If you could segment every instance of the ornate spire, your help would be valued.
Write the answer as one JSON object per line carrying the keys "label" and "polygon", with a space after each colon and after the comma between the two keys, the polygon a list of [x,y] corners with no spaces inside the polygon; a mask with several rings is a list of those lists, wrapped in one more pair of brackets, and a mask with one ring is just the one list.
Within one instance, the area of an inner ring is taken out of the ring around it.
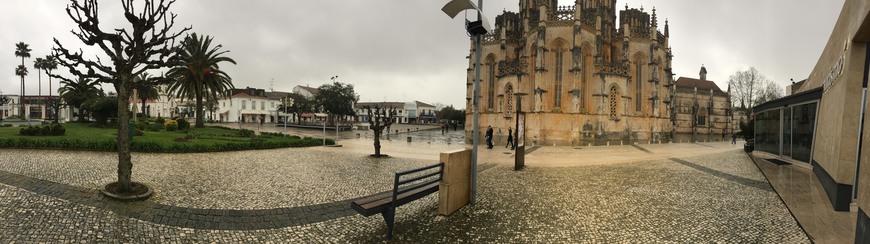
{"label": "ornate spire", "polygon": [[658,26],[657,23],[657,18],[656,11],[655,7],[653,7],[652,12],[652,26]]}

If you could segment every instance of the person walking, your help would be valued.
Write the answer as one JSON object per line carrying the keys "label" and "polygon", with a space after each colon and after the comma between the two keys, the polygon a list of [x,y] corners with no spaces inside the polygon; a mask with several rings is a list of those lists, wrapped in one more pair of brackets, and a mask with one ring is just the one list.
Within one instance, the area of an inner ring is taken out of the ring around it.
{"label": "person walking", "polygon": [[512,127],[511,129],[509,126],[508,131],[507,143],[505,147],[510,147],[511,150],[514,150],[515,144],[514,146],[513,137]]}
{"label": "person walking", "polygon": [[736,134],[732,134],[732,145],[735,145],[736,144],[736,140],[737,136]]}
{"label": "person walking", "polygon": [[493,130],[491,126],[488,126],[488,128],[485,133],[485,137],[487,146],[487,149],[492,149],[493,147],[492,139],[493,135]]}

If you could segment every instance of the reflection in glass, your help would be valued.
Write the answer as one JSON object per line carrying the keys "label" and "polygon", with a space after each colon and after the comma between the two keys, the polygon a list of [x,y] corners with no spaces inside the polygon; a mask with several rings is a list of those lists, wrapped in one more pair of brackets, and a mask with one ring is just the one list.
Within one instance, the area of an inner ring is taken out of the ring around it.
{"label": "reflection in glass", "polygon": [[813,139],[813,132],[816,119],[816,103],[812,103],[801,105],[794,107],[793,134],[793,153],[792,158],[804,162],[809,162]]}

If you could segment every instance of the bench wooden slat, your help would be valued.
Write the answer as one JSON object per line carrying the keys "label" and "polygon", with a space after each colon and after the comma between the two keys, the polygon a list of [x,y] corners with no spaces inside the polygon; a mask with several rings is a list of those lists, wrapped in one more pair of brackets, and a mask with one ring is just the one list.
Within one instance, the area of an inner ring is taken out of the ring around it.
{"label": "bench wooden slat", "polygon": [[[382,212],[385,208],[389,207],[392,201],[392,192],[387,192],[389,193],[374,195],[374,196],[352,202],[352,208],[362,215],[367,216]],[[419,198],[414,195],[422,194],[425,195],[438,191],[439,186],[439,182],[434,182],[417,189],[397,195],[397,206],[398,206]]]}
{"label": "bench wooden slat", "polygon": [[[360,214],[367,217],[374,214],[380,213],[383,217],[387,225],[388,232],[387,237],[391,240],[396,208],[407,203],[421,198],[438,191],[440,183],[442,179],[444,168],[444,163],[440,162],[432,165],[396,173],[395,172],[393,190],[389,192],[380,193],[357,200],[351,202],[351,208]],[[402,177],[408,175],[429,170],[437,168],[437,171],[419,176],[410,179],[402,180]],[[424,181],[419,183],[413,184],[418,181]],[[406,187],[403,185],[411,185]],[[422,180],[429,179],[425,181]]]}

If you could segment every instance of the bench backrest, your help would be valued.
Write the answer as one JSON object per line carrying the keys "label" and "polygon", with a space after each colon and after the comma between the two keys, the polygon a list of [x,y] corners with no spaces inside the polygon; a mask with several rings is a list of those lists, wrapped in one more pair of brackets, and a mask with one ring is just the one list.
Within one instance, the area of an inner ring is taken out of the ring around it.
{"label": "bench backrest", "polygon": [[[418,189],[433,183],[440,183],[441,179],[442,179],[444,163],[440,162],[435,164],[415,169],[395,173],[393,194],[392,195],[392,207],[395,208],[397,204],[397,197],[401,194]],[[410,175],[416,175],[416,177],[408,176]],[[420,172],[420,175],[415,174]]]}

